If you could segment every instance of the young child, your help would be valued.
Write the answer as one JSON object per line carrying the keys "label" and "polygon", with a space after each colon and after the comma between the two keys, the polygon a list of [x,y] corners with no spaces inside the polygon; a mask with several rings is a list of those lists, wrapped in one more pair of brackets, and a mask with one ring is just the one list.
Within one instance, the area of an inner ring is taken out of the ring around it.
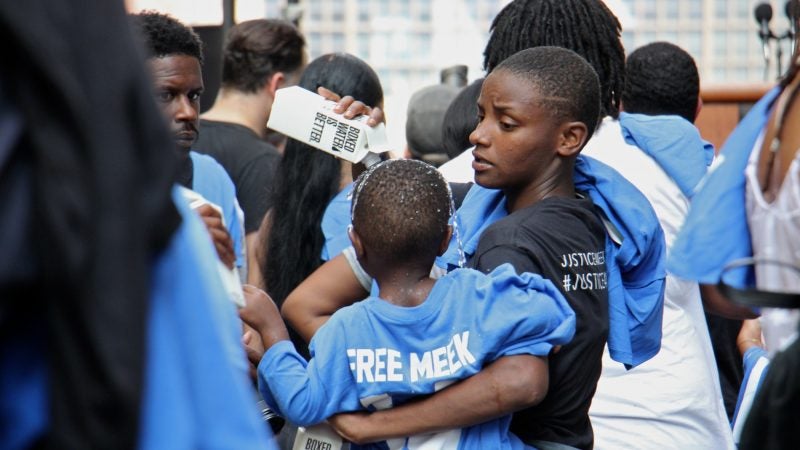
{"label": "young child", "polygon": [[[437,281],[428,276],[435,258],[445,250],[450,239],[451,200],[447,183],[433,166],[414,160],[391,160],[380,164],[364,174],[355,187],[350,235],[360,265],[378,283],[378,295],[337,311],[316,334],[310,344],[312,358],[307,364],[287,339],[286,330],[274,304],[264,295],[240,311],[242,318],[259,332],[268,349],[259,365],[259,387],[267,403],[299,426],[315,424],[338,412],[385,409],[437,391],[478,372],[486,364],[504,355],[534,355],[543,361],[535,389],[543,397],[548,386],[547,356],[554,346],[567,344],[575,332],[575,315],[553,283],[533,274],[518,276],[510,265],[502,265],[488,275],[469,269],[457,269]],[[386,441],[390,448],[416,448],[434,443],[475,449],[524,448],[523,442],[509,433],[510,415],[475,426]]]}

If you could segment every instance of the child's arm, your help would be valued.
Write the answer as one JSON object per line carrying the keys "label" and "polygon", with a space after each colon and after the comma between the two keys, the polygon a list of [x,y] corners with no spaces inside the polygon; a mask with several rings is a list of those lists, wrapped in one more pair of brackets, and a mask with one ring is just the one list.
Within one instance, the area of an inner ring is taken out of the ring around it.
{"label": "child's arm", "polygon": [[[480,311],[491,311],[491,315],[486,315],[481,335],[486,342],[503,342],[497,348],[502,357],[470,378],[435,394],[422,401],[375,413],[338,415],[329,419],[330,424],[347,439],[359,443],[363,443],[415,434],[422,434],[475,425],[539,403],[547,393],[549,382],[547,359],[545,355],[552,349],[552,345],[565,344],[573,337],[576,317],[561,293],[551,282],[531,274],[517,275],[508,263],[491,272],[492,284],[478,282],[475,286],[481,293],[473,306]],[[468,294],[450,290],[460,298],[468,298]],[[526,311],[526,315],[519,315],[517,311]]]}
{"label": "child's arm", "polygon": [[248,274],[247,283],[261,289],[267,290],[266,284],[262,274],[264,265],[266,260],[266,248],[269,238],[271,227],[271,217],[272,213],[270,209],[265,215],[257,231],[249,234],[250,244],[248,244]]}
{"label": "child's arm", "polygon": [[[238,310],[240,317],[245,324],[255,330],[261,338],[265,351],[270,349],[274,345],[283,340],[289,340],[288,331],[274,302],[265,292],[251,285],[244,285],[243,289],[246,299],[246,303],[245,307]],[[259,360],[254,363],[258,364],[262,355],[257,355]]]}
{"label": "child's arm", "polygon": [[284,302],[281,311],[284,317],[291,325],[308,343],[316,332],[330,317],[337,310],[365,298],[368,294],[357,278],[347,259],[341,254],[322,265],[291,292]]}
{"label": "child's arm", "polygon": [[344,352],[337,351],[342,339],[337,339],[337,330],[331,330],[323,345],[328,345],[308,362],[299,355],[291,342],[286,328],[275,304],[266,293],[251,286],[246,286],[247,306],[239,310],[242,320],[257,331],[263,342],[266,351],[261,355],[247,347],[248,357],[258,368],[259,391],[268,405],[292,422],[301,426],[309,426],[320,422],[336,412],[360,409],[356,389],[352,382],[347,359],[343,358]]}
{"label": "child's arm", "polygon": [[768,370],[770,361],[764,348],[760,323],[758,319],[744,321],[741,330],[737,337],[737,346],[743,357],[744,375],[741,385],[731,425],[734,437],[734,441],[738,446],[744,424],[749,413],[754,399]]}

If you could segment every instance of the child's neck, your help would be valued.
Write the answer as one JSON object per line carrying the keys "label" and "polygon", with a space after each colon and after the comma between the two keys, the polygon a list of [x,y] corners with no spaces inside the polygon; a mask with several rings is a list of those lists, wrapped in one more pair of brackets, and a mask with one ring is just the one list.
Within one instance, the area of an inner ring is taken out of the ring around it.
{"label": "child's neck", "polygon": [[380,274],[376,274],[375,278],[379,288],[379,297],[384,300],[394,305],[406,307],[413,307],[422,304],[428,296],[435,282],[430,276],[430,265],[427,269],[419,267],[415,268],[409,267],[398,267]]}

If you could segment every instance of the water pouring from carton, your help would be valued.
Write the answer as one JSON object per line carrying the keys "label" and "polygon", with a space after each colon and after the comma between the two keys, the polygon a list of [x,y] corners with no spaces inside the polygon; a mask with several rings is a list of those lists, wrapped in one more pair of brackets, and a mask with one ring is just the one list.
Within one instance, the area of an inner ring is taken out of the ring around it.
{"label": "water pouring from carton", "polygon": [[388,151],[389,147],[387,141],[385,127],[382,123],[372,128],[366,124],[368,116],[360,116],[353,119],[347,119],[332,110],[337,103],[297,86],[277,90],[267,127],[325,152],[353,163],[363,163],[368,166],[380,161],[379,154]]}

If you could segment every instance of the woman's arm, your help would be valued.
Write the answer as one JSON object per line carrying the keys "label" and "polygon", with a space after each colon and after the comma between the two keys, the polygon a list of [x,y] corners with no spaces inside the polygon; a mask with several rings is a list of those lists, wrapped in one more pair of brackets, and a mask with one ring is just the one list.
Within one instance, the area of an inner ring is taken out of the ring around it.
{"label": "woman's arm", "polygon": [[248,240],[252,242],[252,251],[250,247],[248,243],[248,272],[247,283],[260,289],[266,290],[265,280],[263,278],[262,269],[266,261],[267,246],[271,227],[271,211],[268,211],[264,217],[257,232],[251,233],[252,237],[248,236]]}
{"label": "woman's arm", "polygon": [[[283,302],[281,312],[286,321],[293,327],[302,338],[309,342],[318,328],[322,326],[334,312],[342,307],[349,305],[366,297],[368,293],[360,284],[348,262],[341,254],[321,266],[292,291]],[[375,126],[385,120],[382,109],[379,105],[368,106],[350,96],[341,97],[337,94],[323,87],[318,87],[318,94],[337,103],[333,111],[342,114],[347,118],[353,118],[362,114],[369,116],[367,125]]]}
{"label": "woman's arm", "polygon": [[309,342],[319,327],[321,327],[335,311],[365,298],[368,294],[356,277],[350,264],[344,256],[340,254],[322,265],[291,292],[282,305],[281,312],[283,316],[300,335],[304,339]]}
{"label": "woman's arm", "polygon": [[423,400],[390,409],[367,414],[363,413],[338,414],[328,419],[332,427],[344,438],[359,444],[412,435],[429,433],[479,424],[537,404],[545,397],[549,385],[547,359],[530,355],[516,355],[502,357],[473,376],[459,383],[449,387]]}
{"label": "woman's arm", "polygon": [[758,314],[748,307],[735,304],[724,296],[715,285],[704,284],[700,284],[700,291],[703,304],[704,310],[709,313],[729,319],[740,320],[753,319],[758,317]]}

